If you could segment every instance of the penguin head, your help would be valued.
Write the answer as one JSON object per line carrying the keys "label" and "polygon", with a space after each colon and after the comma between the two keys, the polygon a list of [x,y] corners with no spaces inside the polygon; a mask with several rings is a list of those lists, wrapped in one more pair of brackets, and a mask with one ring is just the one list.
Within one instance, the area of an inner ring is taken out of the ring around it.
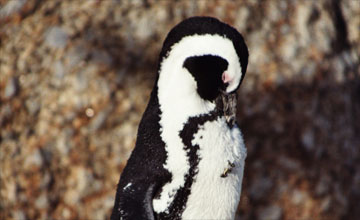
{"label": "penguin head", "polygon": [[181,22],[170,31],[165,40],[160,54],[159,63],[159,71],[158,87],[164,93],[174,94],[173,98],[180,98],[195,94],[203,100],[212,102],[222,93],[233,93],[238,89],[245,75],[248,62],[248,49],[241,34],[237,30],[215,18],[209,17],[191,17]]}

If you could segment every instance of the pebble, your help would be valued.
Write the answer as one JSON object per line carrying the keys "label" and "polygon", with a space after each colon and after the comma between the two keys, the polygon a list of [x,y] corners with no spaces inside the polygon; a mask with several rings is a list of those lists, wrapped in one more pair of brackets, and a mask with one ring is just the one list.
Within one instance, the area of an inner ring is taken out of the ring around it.
{"label": "pebble", "polygon": [[46,193],[42,193],[35,201],[35,205],[37,208],[42,209],[47,208],[47,207],[49,203]]}
{"label": "pebble", "polygon": [[291,202],[296,205],[299,205],[304,203],[306,198],[307,197],[305,193],[297,189],[295,189],[292,194],[291,197]]}
{"label": "pebble", "polygon": [[315,140],[314,133],[312,129],[306,129],[303,133],[301,139],[303,145],[305,149],[309,152],[312,152],[310,151],[314,150],[315,144]]}
{"label": "pebble", "polygon": [[93,117],[95,113],[93,109],[91,108],[87,108],[85,111],[86,116],[90,118],[92,118]]}
{"label": "pebble", "polygon": [[111,111],[112,110],[112,106],[110,106],[105,109],[99,112],[92,120],[89,126],[89,128],[90,132],[94,132],[96,131],[105,123],[106,119]]}
{"label": "pebble", "polygon": [[69,219],[71,215],[71,211],[67,208],[65,208],[63,209],[61,214],[63,215],[61,216],[65,218],[63,219]]}
{"label": "pebble", "polygon": [[6,85],[4,93],[4,97],[6,98],[10,98],[14,96],[16,93],[18,88],[18,84],[16,78],[12,77],[10,77],[7,82]]}

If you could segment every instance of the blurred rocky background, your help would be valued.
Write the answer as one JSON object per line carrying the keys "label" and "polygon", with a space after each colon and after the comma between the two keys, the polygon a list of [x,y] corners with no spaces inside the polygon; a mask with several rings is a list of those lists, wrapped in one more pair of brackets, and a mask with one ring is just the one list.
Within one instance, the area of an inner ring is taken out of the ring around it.
{"label": "blurred rocky background", "polygon": [[214,16],[236,27],[243,35],[249,47],[250,59],[247,74],[239,92],[238,120],[244,135],[248,151],[243,188],[237,219],[284,220],[306,220],[310,219],[343,220],[360,219],[360,71],[359,62],[360,40],[360,0],[331,0],[207,1],[103,0],[67,1],[61,0],[0,0],[0,219],[107,219],[113,206],[116,186],[121,172],[134,145],[139,121],[147,103],[156,74],[157,58],[167,32],[176,24],[185,18],[196,15]]}

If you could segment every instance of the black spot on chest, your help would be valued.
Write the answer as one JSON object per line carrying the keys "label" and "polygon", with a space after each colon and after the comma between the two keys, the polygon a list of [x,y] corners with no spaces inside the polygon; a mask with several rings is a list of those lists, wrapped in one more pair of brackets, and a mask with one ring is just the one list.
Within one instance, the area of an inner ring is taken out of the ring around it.
{"label": "black spot on chest", "polygon": [[158,214],[158,219],[181,219],[182,214],[186,207],[188,198],[191,193],[191,187],[194,181],[196,181],[196,176],[198,172],[198,165],[200,161],[199,155],[197,153],[200,147],[197,145],[192,145],[191,141],[193,140],[194,136],[205,122],[214,121],[220,116],[216,110],[208,114],[189,118],[188,122],[184,126],[179,134],[185,146],[184,149],[187,153],[187,156],[190,166],[189,172],[185,176],[185,182],[184,186],[179,189],[176,194],[175,197],[168,210],[168,213],[163,212]]}

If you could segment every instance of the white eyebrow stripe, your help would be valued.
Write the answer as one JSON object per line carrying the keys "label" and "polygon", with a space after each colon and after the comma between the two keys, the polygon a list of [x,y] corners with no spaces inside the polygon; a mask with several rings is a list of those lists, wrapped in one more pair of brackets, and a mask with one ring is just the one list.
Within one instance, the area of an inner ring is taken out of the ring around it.
{"label": "white eyebrow stripe", "polygon": [[[195,56],[210,55],[219,56],[227,60],[229,64],[227,71],[228,71],[229,75],[233,80],[232,84],[228,86],[227,91],[228,92],[235,90],[240,82],[242,75],[240,60],[236,52],[233,44],[231,40],[225,37],[218,35],[214,35],[206,34],[204,35],[195,35],[187,36],[183,38],[177,43],[173,45],[168,53],[166,58],[164,58],[160,69],[160,73],[163,66],[167,63],[172,63],[172,68],[181,68],[183,63],[187,57]],[[166,72],[167,75],[172,73]]]}

